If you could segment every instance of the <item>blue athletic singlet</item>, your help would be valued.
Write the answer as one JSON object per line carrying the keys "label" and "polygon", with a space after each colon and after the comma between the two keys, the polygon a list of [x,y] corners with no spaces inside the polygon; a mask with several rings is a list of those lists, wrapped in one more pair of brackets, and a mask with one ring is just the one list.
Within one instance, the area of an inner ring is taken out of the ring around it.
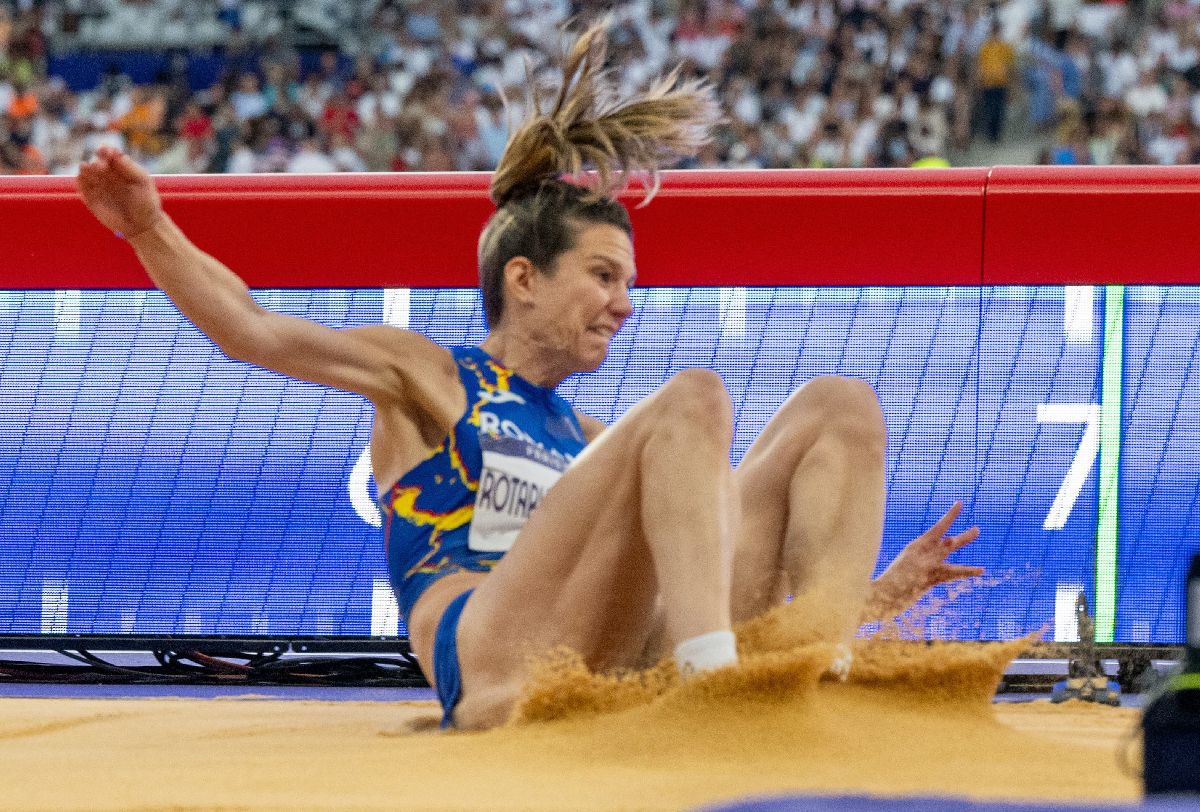
{"label": "blue athletic singlet", "polygon": [[380,498],[384,539],[392,586],[406,619],[423,591],[439,578],[457,571],[489,571],[512,544],[529,514],[587,442],[571,406],[551,389],[535,386],[501,365],[478,347],[452,348],[467,398],[466,410],[445,440],[432,454],[408,472]]}

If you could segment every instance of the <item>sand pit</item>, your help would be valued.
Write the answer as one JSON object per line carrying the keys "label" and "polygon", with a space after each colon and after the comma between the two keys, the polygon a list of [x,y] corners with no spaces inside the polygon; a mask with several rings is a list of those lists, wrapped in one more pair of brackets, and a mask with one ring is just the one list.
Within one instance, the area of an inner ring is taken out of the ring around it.
{"label": "sand pit", "polygon": [[952,794],[983,798],[1130,801],[1139,797],[1138,782],[1117,769],[1117,748],[1138,717],[1135,711],[1072,703],[992,704],[990,695],[998,675],[1020,645],[940,644],[865,642],[858,647],[855,673],[848,684],[817,681],[823,646],[752,655],[738,670],[680,686],[670,674],[626,679],[615,691],[610,677],[594,677],[564,661],[544,672],[524,708],[525,716],[556,721],[521,722],[488,733],[430,733],[436,703],[167,700],[0,700],[0,806],[26,808],[148,809],[369,808],[531,810],[682,809],[704,803],[770,792]]}

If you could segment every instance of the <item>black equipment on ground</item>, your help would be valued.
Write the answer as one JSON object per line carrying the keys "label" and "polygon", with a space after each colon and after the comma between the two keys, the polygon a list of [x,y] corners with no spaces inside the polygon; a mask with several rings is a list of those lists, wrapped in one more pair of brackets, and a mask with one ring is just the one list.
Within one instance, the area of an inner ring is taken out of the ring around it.
{"label": "black equipment on ground", "polygon": [[1149,700],[1142,719],[1144,748],[1143,767],[1144,787],[1147,794],[1174,793],[1200,793],[1200,553],[1193,556],[1186,585],[1187,619],[1186,647],[1182,671],[1169,679],[1160,692]]}
{"label": "black equipment on ground", "polygon": [[1120,686],[1118,682],[1108,679],[1103,669],[1095,644],[1094,622],[1089,612],[1086,596],[1080,591],[1075,606],[1079,644],[1068,666],[1068,678],[1054,684],[1051,694],[1051,702],[1058,703],[1073,699],[1107,704],[1116,706],[1120,704]]}

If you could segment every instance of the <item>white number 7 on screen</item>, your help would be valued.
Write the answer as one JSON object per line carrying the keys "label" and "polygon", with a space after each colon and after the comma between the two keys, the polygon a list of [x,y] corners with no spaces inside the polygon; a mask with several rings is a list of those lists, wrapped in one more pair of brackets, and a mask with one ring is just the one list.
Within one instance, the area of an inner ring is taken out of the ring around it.
{"label": "white number 7 on screen", "polygon": [[1049,530],[1063,529],[1066,522],[1098,455],[1100,444],[1100,406],[1096,404],[1037,404],[1037,423],[1084,424],[1085,428],[1078,447],[1070,466],[1043,523],[1043,528]]}

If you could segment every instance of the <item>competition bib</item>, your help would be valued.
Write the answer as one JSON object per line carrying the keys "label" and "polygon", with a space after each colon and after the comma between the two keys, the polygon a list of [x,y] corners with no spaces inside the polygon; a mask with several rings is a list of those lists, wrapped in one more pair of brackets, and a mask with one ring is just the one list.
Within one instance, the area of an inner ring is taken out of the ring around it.
{"label": "competition bib", "polygon": [[505,552],[510,549],[531,512],[536,508],[546,493],[567,468],[568,461],[560,454],[550,452],[526,440],[482,433],[480,439],[482,454],[482,467],[468,539],[468,549],[478,552]]}

